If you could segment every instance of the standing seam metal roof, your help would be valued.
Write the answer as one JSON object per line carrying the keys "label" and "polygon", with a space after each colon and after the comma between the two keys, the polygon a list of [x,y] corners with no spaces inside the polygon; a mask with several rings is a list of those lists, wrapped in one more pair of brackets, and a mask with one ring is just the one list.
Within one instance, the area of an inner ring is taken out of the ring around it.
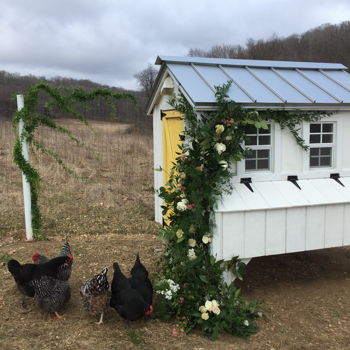
{"label": "standing seam metal roof", "polygon": [[[228,92],[229,98],[238,103],[255,106],[263,106],[296,104],[305,106],[318,104],[327,105],[338,108],[347,103],[350,108],[350,75],[345,71],[346,67],[341,64],[327,63],[298,62],[222,59],[187,57],[158,56],[155,64],[162,64],[168,68],[169,72],[189,101],[196,108],[204,108],[208,106],[214,107],[216,103],[215,94],[215,86],[226,84],[231,79],[233,82]],[[159,75],[163,74],[165,69],[161,69]],[[160,86],[154,88],[154,93],[158,88]],[[154,94],[150,102],[154,99]]]}

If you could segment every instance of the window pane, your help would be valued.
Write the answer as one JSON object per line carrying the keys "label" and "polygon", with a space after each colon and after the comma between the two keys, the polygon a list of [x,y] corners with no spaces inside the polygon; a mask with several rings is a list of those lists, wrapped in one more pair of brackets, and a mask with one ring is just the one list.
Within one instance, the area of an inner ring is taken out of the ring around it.
{"label": "window pane", "polygon": [[259,145],[270,145],[270,136],[259,136]]}
{"label": "window pane", "polygon": [[269,150],[259,150],[257,151],[258,155],[257,158],[268,158],[269,156]]}
{"label": "window pane", "polygon": [[315,167],[319,166],[319,158],[315,157],[311,157],[310,160],[310,167]]}
{"label": "window pane", "polygon": [[321,124],[310,124],[310,133],[317,133],[321,132]]}
{"label": "window pane", "polygon": [[246,170],[252,170],[256,169],[256,160],[246,160],[245,162],[245,166]]}
{"label": "window pane", "polygon": [[246,130],[245,132],[247,135],[250,134],[257,134],[257,129],[254,125],[250,125]]}
{"label": "window pane", "polygon": [[266,129],[260,128],[259,130],[259,134],[271,134],[271,126],[272,125],[268,124],[267,123],[268,129]]}
{"label": "window pane", "polygon": [[249,136],[249,141],[246,141],[246,145],[257,145],[257,136]]}
{"label": "window pane", "polygon": [[333,141],[333,134],[323,134],[322,137],[322,143],[332,143]]}
{"label": "window pane", "polygon": [[323,166],[331,166],[331,157],[321,157],[320,160],[320,165]]}
{"label": "window pane", "polygon": [[267,159],[263,159],[265,160],[258,160],[258,167],[256,168],[261,169],[269,169],[269,160]]}
{"label": "window pane", "polygon": [[325,132],[333,132],[333,124],[323,124],[322,127],[322,131]]}
{"label": "window pane", "polygon": [[331,155],[331,148],[323,148],[319,149],[321,150],[320,154],[323,155]]}
{"label": "window pane", "polygon": [[310,148],[310,155],[313,156],[318,156],[319,154],[319,148]]}
{"label": "window pane", "polygon": [[310,134],[310,143],[320,143],[321,137],[320,139],[320,135],[316,134]]}

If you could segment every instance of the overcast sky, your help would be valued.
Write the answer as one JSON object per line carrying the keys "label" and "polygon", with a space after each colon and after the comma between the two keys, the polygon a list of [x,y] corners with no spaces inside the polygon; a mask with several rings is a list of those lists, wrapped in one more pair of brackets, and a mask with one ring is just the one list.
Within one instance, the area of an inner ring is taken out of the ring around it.
{"label": "overcast sky", "polygon": [[247,38],[267,39],[274,33],[281,37],[286,37],[292,34],[301,34],[311,29],[326,23],[335,24],[350,20],[350,0],[196,0],[166,0],[123,0],[0,0],[0,69],[13,73],[17,72],[23,75],[29,74],[48,77],[57,76],[87,79],[98,83],[137,90],[137,85],[133,75],[146,67],[148,63],[154,63],[158,55],[185,56],[190,48],[208,49],[215,44],[245,45]]}

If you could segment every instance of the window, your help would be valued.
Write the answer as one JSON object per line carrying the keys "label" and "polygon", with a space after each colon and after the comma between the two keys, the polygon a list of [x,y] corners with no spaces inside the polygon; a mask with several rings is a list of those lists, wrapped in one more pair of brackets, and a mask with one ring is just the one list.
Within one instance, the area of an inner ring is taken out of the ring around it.
{"label": "window", "polygon": [[272,145],[271,124],[267,124],[268,129],[257,129],[253,124],[246,131],[246,136],[250,139],[244,143],[248,149],[245,162],[245,170],[248,171],[271,170],[271,159]]}
{"label": "window", "polygon": [[311,123],[310,126],[309,140],[310,150],[310,168],[331,167],[333,166],[333,153],[334,131],[334,123]]}

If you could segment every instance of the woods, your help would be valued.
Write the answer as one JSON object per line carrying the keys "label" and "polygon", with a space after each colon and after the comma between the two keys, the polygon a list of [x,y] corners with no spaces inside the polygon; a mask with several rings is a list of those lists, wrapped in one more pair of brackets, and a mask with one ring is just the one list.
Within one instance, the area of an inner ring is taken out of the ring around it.
{"label": "woods", "polygon": [[335,25],[324,24],[301,34],[293,34],[285,38],[278,36],[278,33],[274,33],[270,38],[254,40],[253,38],[246,39],[246,47],[239,45],[232,44],[214,45],[208,50],[197,48],[190,48],[188,54],[191,57],[204,57],[234,59],[278,60],[287,61],[321,62],[336,63],[341,63],[348,67],[350,64],[350,21],[345,21]]}

